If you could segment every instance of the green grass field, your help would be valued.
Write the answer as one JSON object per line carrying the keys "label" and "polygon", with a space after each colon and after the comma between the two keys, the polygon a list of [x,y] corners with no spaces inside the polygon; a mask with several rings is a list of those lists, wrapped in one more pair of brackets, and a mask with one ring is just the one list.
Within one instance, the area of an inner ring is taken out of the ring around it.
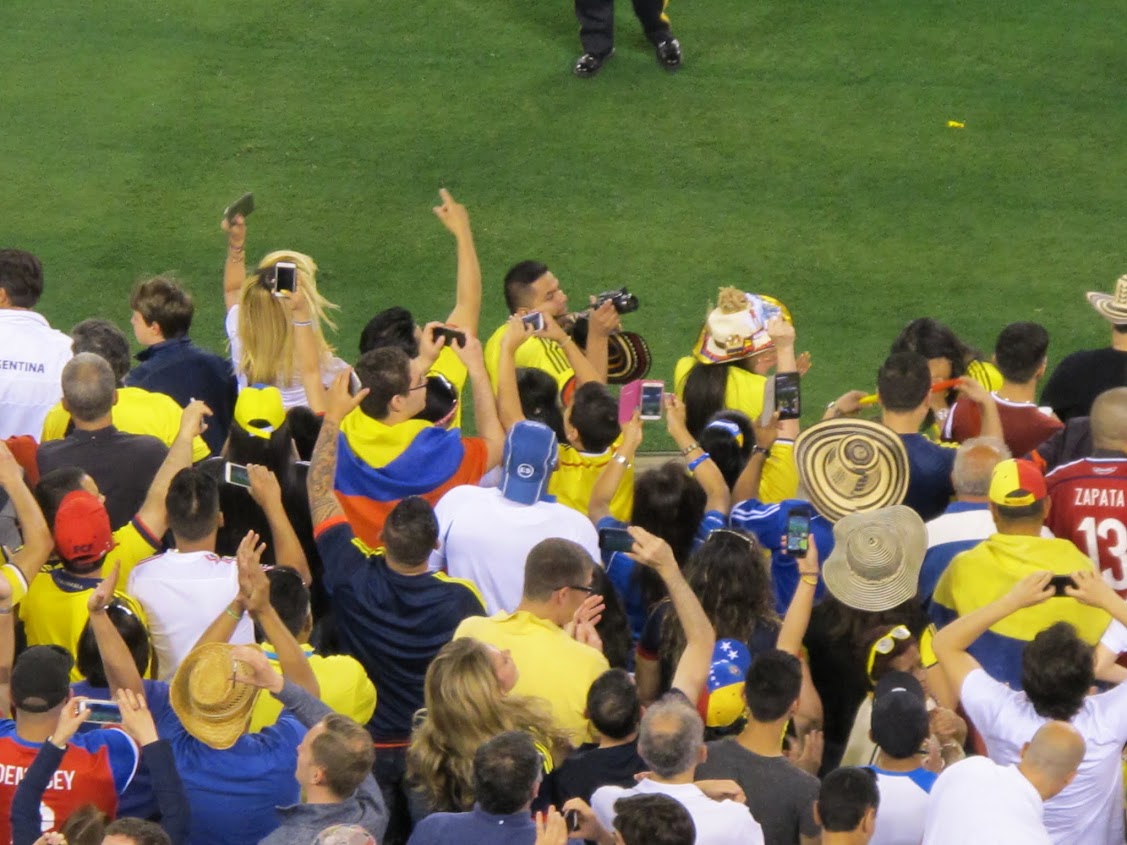
{"label": "green grass field", "polygon": [[399,0],[119,2],[105,7],[8,0],[0,153],[6,181],[3,241],[40,254],[49,276],[42,311],[64,330],[86,316],[109,316],[128,328],[127,290],[139,277],[174,268],[197,294],[196,340],[218,349],[222,341],[220,209],[245,190],[255,190],[259,209],[250,221],[249,257],[286,246],[316,257],[323,292],[343,306],[338,346],[352,358],[359,329],[375,309],[402,303],[427,319],[446,315],[453,292],[453,241],[429,211],[441,183],[470,208],[487,288],[483,332],[502,319],[501,276],[514,261],[533,256],[549,262],[573,300],[625,282],[641,297],[644,308],[627,323],[647,335],[656,355],[656,377],[671,377],[673,361],[691,346],[710,298],[723,283],[776,295],[790,306],[815,364],[805,391],[811,408],[849,387],[867,387],[899,325],[916,315],[942,316],[967,339],[989,349],[1000,326],[1014,319],[1040,319],[1054,335],[1050,356],[1105,341],[1105,327],[1083,302],[1083,290],[1110,288],[1127,266],[1122,243],[1127,207],[1126,17],[1116,1],[890,2],[674,1],[669,10],[685,51],[685,68],[673,76],[658,68],[625,0],[619,0],[617,54],[596,80],[572,79],[569,68],[580,47],[567,0]]}

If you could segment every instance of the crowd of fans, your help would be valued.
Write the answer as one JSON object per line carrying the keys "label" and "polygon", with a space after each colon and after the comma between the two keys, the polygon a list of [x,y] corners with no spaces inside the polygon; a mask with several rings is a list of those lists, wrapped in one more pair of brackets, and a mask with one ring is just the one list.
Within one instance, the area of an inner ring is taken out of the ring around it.
{"label": "crowd of fans", "polygon": [[39,260],[24,250],[0,249],[0,842],[136,845],[488,843],[558,845],[576,839],[608,845],[1123,843],[1127,673],[1117,661],[1127,647],[1127,275],[1088,302],[1112,326],[1109,348],[1073,352],[1050,370],[1048,329],[1031,321],[1006,324],[986,357],[931,317],[908,323],[875,373],[875,391],[846,390],[805,431],[776,395],[811,366],[796,350],[796,319],[778,299],[724,287],[656,409],[680,456],[635,468],[648,426],[624,385],[646,375],[646,344],[628,330],[630,295],[599,296],[575,310],[547,265],[523,260],[503,278],[510,318],[480,342],[482,282],[467,210],[444,191],[435,215],[456,239],[457,271],[453,309],[440,321],[422,322],[400,305],[373,315],[353,356],[334,348],[333,304],[318,289],[314,259],[291,250],[271,251],[247,272],[245,217],[224,219],[227,253],[223,277],[229,357],[192,344],[193,294],[168,275],[139,282],[127,301],[139,355],[113,320],[86,319],[64,335],[35,310],[45,282]]}

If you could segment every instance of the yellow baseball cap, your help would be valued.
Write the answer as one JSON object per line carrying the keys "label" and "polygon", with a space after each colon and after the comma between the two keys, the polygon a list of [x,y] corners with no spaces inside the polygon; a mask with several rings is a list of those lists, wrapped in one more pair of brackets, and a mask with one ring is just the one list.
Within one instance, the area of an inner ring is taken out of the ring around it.
{"label": "yellow baseball cap", "polygon": [[285,421],[286,415],[280,391],[275,386],[255,385],[239,391],[234,411],[234,421],[242,429],[253,436],[268,439]]}

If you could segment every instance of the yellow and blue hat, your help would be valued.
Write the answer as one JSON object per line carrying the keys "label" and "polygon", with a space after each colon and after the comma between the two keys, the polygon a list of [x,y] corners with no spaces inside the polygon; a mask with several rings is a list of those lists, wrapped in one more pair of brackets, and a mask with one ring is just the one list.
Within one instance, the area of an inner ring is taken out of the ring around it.
{"label": "yellow and blue hat", "polygon": [[716,641],[705,694],[706,698],[704,709],[705,722],[708,727],[728,727],[741,718],[746,708],[744,693],[746,675],[751,663],[751,656],[747,646],[738,640],[724,638]]}

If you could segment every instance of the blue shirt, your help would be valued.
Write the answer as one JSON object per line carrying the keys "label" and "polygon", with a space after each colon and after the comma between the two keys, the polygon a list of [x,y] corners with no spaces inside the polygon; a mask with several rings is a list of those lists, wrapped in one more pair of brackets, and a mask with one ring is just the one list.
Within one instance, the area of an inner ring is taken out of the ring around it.
{"label": "blue shirt", "polygon": [[[788,499],[778,503],[762,503],[754,499],[749,499],[734,505],[729,518],[730,526],[755,535],[763,547],[771,552],[771,573],[777,613],[781,616],[785,615],[799,583],[798,560],[783,550],[783,539],[787,531],[787,515],[792,508],[807,508],[813,514],[810,525],[817,547],[820,560],[824,562],[828,558],[834,547],[833,527],[831,522],[816,512],[810,502],[797,499]],[[816,591],[816,600],[821,600],[825,591],[824,585],[820,579]]]}
{"label": "blue shirt", "polygon": [[141,363],[124,377],[125,386],[138,387],[168,395],[184,408],[193,399],[202,399],[213,413],[208,419],[208,429],[201,435],[213,454],[219,454],[226,439],[233,413],[236,394],[236,384],[233,370],[228,360],[195,346],[188,337],[180,337],[155,344],[139,352],[136,357]]}
{"label": "blue shirt", "polygon": [[[929,603],[938,581],[956,555],[977,545],[993,531],[978,537],[957,536],[958,538],[945,541],[941,539],[934,545],[929,545],[919,574],[917,597],[925,606]],[[940,518],[979,511],[989,511],[989,506],[985,503],[963,502],[956,501],[951,503]],[[935,520],[929,524],[929,541],[935,532]]]}
{"label": "blue shirt", "polygon": [[943,513],[954,493],[951,477],[957,448],[938,446],[922,434],[900,434],[908,454],[909,466],[909,478],[908,489],[903,503],[917,512],[925,522]]}
{"label": "blue shirt", "polygon": [[298,747],[307,731],[296,718],[284,712],[275,724],[258,733],[244,734],[230,749],[220,750],[211,748],[187,733],[170,704],[167,683],[155,682],[148,690],[148,704],[160,736],[170,742],[191,811],[190,845],[244,845],[262,840],[280,825],[277,806],[297,803],[300,799],[300,788],[295,777]]}
{"label": "blue shirt", "polygon": [[471,583],[439,573],[405,575],[391,570],[382,555],[369,555],[354,543],[353,529],[343,519],[322,524],[314,533],[323,565],[323,582],[335,615],[337,639],[342,652],[358,659],[377,689],[377,707],[368,728],[376,742],[406,743],[410,736],[414,714],[424,703],[423,688],[427,667],[440,648],[452,639],[455,631],[464,618],[486,614],[481,597]]}
{"label": "blue shirt", "polygon": [[417,825],[408,841],[408,845],[493,845],[534,845],[537,833],[535,824],[529,812],[523,811],[508,815],[495,815],[486,812],[476,803],[472,811],[463,813],[437,813],[427,816]]}
{"label": "blue shirt", "polygon": [[[632,636],[635,642],[640,638],[650,610],[646,603],[636,562],[624,552],[601,550],[601,555],[607,575],[621,597],[630,624]],[[712,531],[727,527],[727,518],[719,511],[707,511],[703,516],[693,540],[692,547],[694,551],[704,542]],[[609,516],[599,520],[596,527],[600,531],[604,529],[625,529],[628,524]],[[687,561],[678,561],[683,566]]]}

